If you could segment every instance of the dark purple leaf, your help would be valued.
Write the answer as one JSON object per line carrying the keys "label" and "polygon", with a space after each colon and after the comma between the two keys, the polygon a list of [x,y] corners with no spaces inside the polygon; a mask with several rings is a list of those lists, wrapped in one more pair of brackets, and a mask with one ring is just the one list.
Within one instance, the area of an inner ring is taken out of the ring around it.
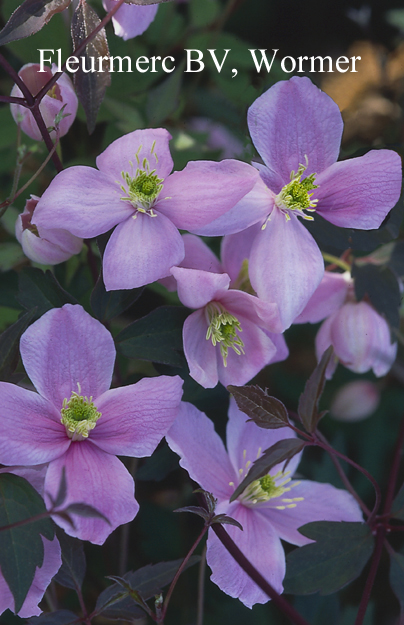
{"label": "dark purple leaf", "polygon": [[274,429],[289,426],[288,413],[283,403],[279,400],[273,397],[267,395],[266,391],[257,386],[244,386],[240,387],[234,386],[228,386],[227,388],[233,395],[236,401],[238,408],[248,416],[250,421],[254,421],[259,427],[266,429]]}
{"label": "dark purple leaf", "polygon": [[13,13],[0,33],[0,45],[4,45],[11,42],[27,37],[41,30],[43,26],[49,22],[53,15],[62,11],[70,5],[71,0],[25,0]]}
{"label": "dark purple leaf", "polygon": [[306,383],[304,391],[299,399],[298,413],[304,426],[308,432],[314,432],[321,417],[324,416],[325,412],[318,413],[318,404],[324,388],[325,382],[325,376],[326,370],[333,353],[333,349],[331,345],[324,353],[319,363],[314,370],[309,379]]}

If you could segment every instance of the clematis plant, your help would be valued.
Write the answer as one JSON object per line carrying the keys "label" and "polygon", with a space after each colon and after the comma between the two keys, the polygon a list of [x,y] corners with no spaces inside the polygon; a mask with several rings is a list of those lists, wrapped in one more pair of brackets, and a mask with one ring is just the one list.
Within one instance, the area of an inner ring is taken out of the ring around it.
{"label": "clematis plant", "polygon": [[[268,475],[251,483],[235,502],[230,503],[230,499],[237,486],[245,477],[252,463],[261,456],[262,451],[279,441],[296,436],[290,429],[264,430],[259,428],[252,422],[246,422],[246,415],[240,412],[232,398],[230,405],[227,429],[227,452],[211,421],[193,405],[184,403],[177,419],[166,436],[169,445],[180,457],[180,464],[202,488],[212,493],[218,500],[216,511],[231,517],[242,525],[243,531],[229,524],[226,529],[243,553],[279,594],[283,591],[282,582],[285,572],[285,556],[280,539],[301,546],[312,541],[299,533],[298,528],[307,523],[321,520],[362,522],[362,515],[359,506],[351,494],[330,485],[304,480],[292,480],[298,465],[301,454],[292,457],[285,471],[283,464],[275,466]],[[237,598],[250,608],[256,603],[265,603],[269,598],[236,563],[213,532],[209,530],[207,545],[207,561],[212,571],[211,580],[230,596]]]}
{"label": "clematis plant", "polygon": [[38,203],[33,221],[41,237],[42,229],[57,228],[66,229],[77,237],[91,238],[116,227],[109,240],[103,257],[103,276],[107,290],[128,289],[142,286],[169,275],[171,267],[179,264],[184,256],[184,244],[177,229],[194,230],[205,225],[234,206],[255,184],[258,173],[247,164],[232,160],[226,160],[219,163],[205,161],[189,162],[183,171],[170,174],[173,164],[168,146],[170,135],[165,129],[136,130],[113,142],[97,159],[97,169],[78,166],[68,168],[57,175]]}
{"label": "clematis plant", "polygon": [[338,106],[306,77],[293,77],[289,80],[278,82],[256,100],[248,110],[248,125],[253,142],[265,164],[254,163],[261,176],[253,190],[230,211],[206,227],[199,229],[197,233],[210,236],[240,232],[257,223],[255,230],[250,230],[249,237],[254,233],[249,256],[249,273],[252,286],[260,298],[278,303],[284,328],[288,328],[302,310],[320,282],[324,272],[324,262],[318,246],[300,220],[314,220],[313,214],[317,213],[336,226],[364,229],[377,229],[399,198],[401,187],[401,160],[398,154],[389,150],[372,150],[362,157],[337,162],[343,126]]}
{"label": "clematis plant", "polygon": [[100,545],[116,527],[133,519],[139,507],[135,499],[133,478],[116,455],[143,457],[152,453],[177,416],[182,393],[182,381],[178,376],[144,379],[135,384],[109,390],[115,359],[115,347],[110,333],[80,306],[67,304],[61,308],[50,310],[27,329],[21,337],[20,348],[23,364],[38,393],[4,382],[0,382],[1,422],[0,463],[7,465],[23,464],[28,466],[49,463],[45,478],[45,492],[55,499],[64,469],[66,475],[68,491],[64,507],[74,502],[81,502],[96,508],[109,520],[109,524],[100,518],[74,516],[75,528],[58,516],[54,519],[68,534]]}

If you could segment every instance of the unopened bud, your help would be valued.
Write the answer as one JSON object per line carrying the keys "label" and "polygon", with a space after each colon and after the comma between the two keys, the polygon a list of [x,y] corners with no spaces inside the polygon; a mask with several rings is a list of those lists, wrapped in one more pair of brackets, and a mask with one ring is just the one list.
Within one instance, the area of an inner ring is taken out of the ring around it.
{"label": "unopened bud", "polygon": [[373,382],[365,380],[358,380],[346,384],[339,389],[335,395],[332,403],[330,409],[331,416],[340,421],[351,422],[361,421],[371,415],[377,409],[380,399],[380,393],[377,387]]}

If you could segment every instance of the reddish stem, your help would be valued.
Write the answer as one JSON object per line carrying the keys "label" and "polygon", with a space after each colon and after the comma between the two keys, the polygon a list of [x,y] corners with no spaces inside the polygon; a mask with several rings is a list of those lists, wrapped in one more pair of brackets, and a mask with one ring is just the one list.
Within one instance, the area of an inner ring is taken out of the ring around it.
{"label": "reddish stem", "polygon": [[376,543],[372,558],[370,570],[366,582],[358,612],[354,625],[362,625],[367,609],[372,589],[380,561],[382,553],[385,535],[385,528],[382,526],[378,526],[376,532]]}

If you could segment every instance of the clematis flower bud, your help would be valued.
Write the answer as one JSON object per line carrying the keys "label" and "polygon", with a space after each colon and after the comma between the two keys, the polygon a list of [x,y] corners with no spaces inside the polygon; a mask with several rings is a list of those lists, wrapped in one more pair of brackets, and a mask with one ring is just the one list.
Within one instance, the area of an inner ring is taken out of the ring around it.
{"label": "clematis flower bud", "polygon": [[358,380],[346,384],[339,389],[335,395],[330,408],[331,415],[337,420],[347,422],[355,422],[360,421],[370,416],[376,409],[380,401],[380,393],[377,387],[373,382],[366,380]]}
{"label": "clematis flower bud", "polygon": [[41,198],[32,195],[27,201],[23,212],[18,216],[15,227],[15,233],[17,239],[21,245],[26,256],[35,262],[52,265],[60,263],[80,252],[82,246],[83,240],[62,229],[50,229],[41,231],[42,236],[39,236],[37,229],[31,222],[35,208]]}
{"label": "clematis flower bud", "polygon": [[[55,117],[62,111],[62,117],[58,125],[59,131],[59,138],[67,133],[75,118],[77,112],[78,100],[72,83],[69,77],[63,74],[43,98],[39,107],[45,123],[48,128],[55,127]],[[45,72],[40,72],[40,65],[31,63],[23,66],[18,74],[34,96],[41,90],[57,71],[56,64],[51,67],[44,67]],[[21,129],[31,138],[35,140],[41,140],[42,136],[31,112],[21,105],[10,104],[11,112],[15,121],[21,124]],[[11,96],[22,98],[23,94],[16,84],[11,91]],[[54,129],[50,135],[55,136]]]}

